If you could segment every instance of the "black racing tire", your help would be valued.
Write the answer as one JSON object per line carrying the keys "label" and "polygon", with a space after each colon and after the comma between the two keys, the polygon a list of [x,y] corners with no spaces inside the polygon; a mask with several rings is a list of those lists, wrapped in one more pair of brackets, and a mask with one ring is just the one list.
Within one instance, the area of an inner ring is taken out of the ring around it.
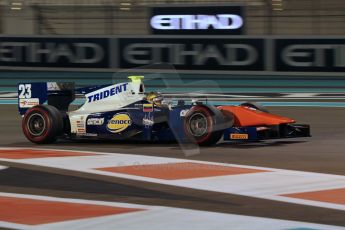
{"label": "black racing tire", "polygon": [[245,102],[239,105],[245,107],[253,108],[255,109],[266,113],[270,113],[268,109],[259,103],[255,102]]}
{"label": "black racing tire", "polygon": [[55,142],[58,136],[63,134],[63,119],[61,114],[59,110],[53,106],[47,105],[39,105],[29,109],[25,114],[22,121],[22,126],[23,132],[27,139],[32,142],[38,144],[46,144]]}
{"label": "black racing tire", "polygon": [[219,125],[217,125],[217,121],[223,120],[224,118],[221,113],[214,114],[208,107],[198,105],[191,108],[186,115],[184,121],[184,131],[187,138],[190,141],[201,146],[208,146],[216,144],[219,140],[223,134],[224,129],[218,129]]}

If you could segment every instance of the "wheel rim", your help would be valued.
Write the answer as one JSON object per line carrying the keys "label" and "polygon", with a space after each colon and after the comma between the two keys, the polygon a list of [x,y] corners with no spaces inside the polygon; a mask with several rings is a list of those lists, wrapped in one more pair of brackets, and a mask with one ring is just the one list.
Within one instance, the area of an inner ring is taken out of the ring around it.
{"label": "wheel rim", "polygon": [[208,126],[208,124],[207,119],[205,115],[201,113],[194,113],[189,119],[189,130],[192,135],[196,137],[199,137],[204,135],[207,134]]}
{"label": "wheel rim", "polygon": [[27,124],[28,130],[29,131],[31,135],[36,136],[40,136],[44,132],[46,127],[46,123],[43,116],[42,115],[38,113],[35,113],[29,116]]}

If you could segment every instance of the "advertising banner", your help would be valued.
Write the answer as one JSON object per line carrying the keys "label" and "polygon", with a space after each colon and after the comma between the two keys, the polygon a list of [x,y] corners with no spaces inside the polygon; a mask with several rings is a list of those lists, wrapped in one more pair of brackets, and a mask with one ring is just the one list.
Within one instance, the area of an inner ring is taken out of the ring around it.
{"label": "advertising banner", "polygon": [[276,71],[285,71],[290,72],[294,71],[305,72],[345,72],[345,39],[312,39],[308,38],[302,39],[292,39],[275,39],[275,46]]}
{"label": "advertising banner", "polygon": [[225,36],[177,36],[173,38],[169,36],[119,37],[90,38],[82,37],[77,38],[52,36],[20,37],[5,37],[0,37],[0,67],[3,69],[17,67],[35,69],[47,68],[62,69],[106,69],[110,71],[121,69],[139,68],[145,66],[150,66],[154,68],[160,68],[160,64],[169,64],[178,70],[199,71],[205,70],[216,71],[235,71],[246,72],[250,71],[292,73],[296,72],[315,73],[345,73],[345,39],[334,37],[321,38],[309,37],[298,38],[294,37],[277,38],[273,37]]}
{"label": "advertising banner", "polygon": [[151,14],[149,20],[149,27],[151,30],[152,34],[167,35],[240,35],[244,33],[245,24],[243,12],[244,8],[240,6],[188,6],[173,7],[151,7]]}
{"label": "advertising banner", "polygon": [[233,38],[229,39],[217,38],[154,38],[120,38],[119,41],[119,68],[129,68],[160,63],[168,63],[175,66],[176,69],[194,70],[192,69],[205,70],[255,70],[257,71],[264,70],[264,39],[237,39]]}
{"label": "advertising banner", "polygon": [[71,67],[76,68],[109,68],[109,55],[108,38],[68,38],[46,37],[0,37],[0,66],[40,67],[60,67],[67,68]]}

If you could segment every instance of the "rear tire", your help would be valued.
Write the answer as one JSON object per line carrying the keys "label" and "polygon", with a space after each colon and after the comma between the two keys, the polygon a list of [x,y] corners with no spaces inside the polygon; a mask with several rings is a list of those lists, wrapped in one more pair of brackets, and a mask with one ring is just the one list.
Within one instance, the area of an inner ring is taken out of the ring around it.
{"label": "rear tire", "polygon": [[24,134],[28,140],[34,143],[40,144],[53,143],[59,135],[63,134],[63,119],[61,114],[59,110],[53,106],[47,105],[39,105],[34,107],[33,107],[26,112],[22,121],[22,128]]}
{"label": "rear tire", "polygon": [[212,145],[217,143],[223,134],[223,129],[217,131],[217,127],[220,120],[223,121],[224,117],[220,114],[215,114],[211,112],[211,110],[204,106],[193,106],[190,110],[185,116],[184,125],[184,129],[186,136],[188,140],[201,146],[207,146]]}

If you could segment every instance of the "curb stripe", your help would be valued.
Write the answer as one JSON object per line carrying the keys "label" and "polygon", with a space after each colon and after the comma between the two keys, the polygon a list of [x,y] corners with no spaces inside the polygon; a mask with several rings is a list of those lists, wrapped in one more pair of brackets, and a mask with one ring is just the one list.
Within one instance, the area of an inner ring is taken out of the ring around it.
{"label": "curb stripe", "polygon": [[229,175],[234,175],[254,173],[265,172],[269,172],[266,170],[261,170],[235,167],[204,164],[188,162],[183,162],[179,163],[155,164],[150,164],[130,166],[100,168],[96,169],[102,171],[133,175],[145,177],[161,179],[168,180],[191,179],[196,178],[209,177]]}
{"label": "curb stripe", "polygon": [[280,195],[283,196],[301,199],[312,200],[316,201],[333,203],[338,204],[345,205],[345,187],[340,189],[325,190],[299,193]]}

